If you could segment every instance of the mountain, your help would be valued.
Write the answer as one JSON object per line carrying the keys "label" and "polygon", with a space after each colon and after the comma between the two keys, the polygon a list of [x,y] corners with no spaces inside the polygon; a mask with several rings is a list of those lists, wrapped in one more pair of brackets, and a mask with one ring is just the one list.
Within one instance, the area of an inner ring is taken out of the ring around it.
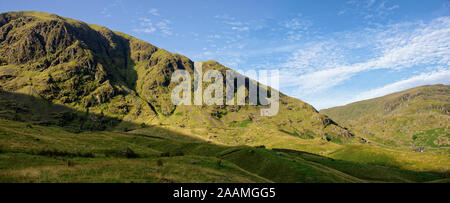
{"label": "mountain", "polygon": [[[204,106],[173,105],[170,97],[172,89],[179,83],[171,82],[171,75],[178,70],[186,70],[193,76],[195,62],[181,55],[172,53],[125,34],[102,27],[42,12],[11,12],[0,14],[0,182],[271,182],[448,182],[450,159],[447,154],[431,152],[419,153],[359,143],[351,132],[303,101],[280,94],[280,108],[277,116],[267,117],[259,116],[263,105],[251,106]],[[202,62],[204,71],[217,70],[223,73],[230,69],[214,61]],[[276,90],[246,78],[245,87],[247,103],[249,85],[254,84],[266,89],[271,93]]]}
{"label": "mountain", "polygon": [[[165,125],[194,130],[202,134],[211,134],[205,137],[224,144],[262,144],[257,140],[269,134],[271,138],[292,137],[296,139],[306,139],[321,138],[341,143],[352,136],[348,131],[317,111],[310,105],[282,94],[280,96],[280,111],[275,117],[262,117],[258,114],[262,106],[176,106],[171,103],[170,93],[177,83],[171,83],[172,73],[177,70],[186,70],[193,75],[194,62],[180,54],[174,54],[122,33],[112,31],[104,27],[93,25],[47,13],[37,12],[13,12],[0,14],[0,89],[9,92],[31,95],[53,104],[61,104],[79,111],[108,116],[137,125],[131,126],[120,123],[114,127],[129,131],[141,125]],[[40,113],[22,116],[18,113],[17,119],[39,122],[70,125],[68,129],[87,130],[105,129],[112,126],[95,124],[85,125],[73,124],[72,119],[61,121],[63,112],[45,112],[40,109]],[[231,70],[214,61],[205,61],[203,65],[204,72],[211,69],[222,71]],[[247,78],[247,90],[249,81],[256,82]],[[59,116],[53,116],[42,117],[50,114]]]}
{"label": "mountain", "polygon": [[348,126],[353,133],[367,141],[394,147],[410,147],[415,148],[422,147],[429,148],[450,147],[450,85],[429,85],[414,88],[377,98],[358,102],[339,107],[323,110],[320,112],[329,116],[340,124]]}

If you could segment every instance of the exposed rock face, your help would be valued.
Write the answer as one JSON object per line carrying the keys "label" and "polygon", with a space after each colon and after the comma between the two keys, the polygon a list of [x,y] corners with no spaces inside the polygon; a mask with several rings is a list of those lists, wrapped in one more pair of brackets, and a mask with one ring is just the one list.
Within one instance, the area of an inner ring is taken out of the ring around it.
{"label": "exposed rock face", "polygon": [[[172,73],[177,70],[186,70],[193,74],[194,62],[180,54],[174,54],[122,33],[112,31],[106,28],[41,12],[14,12],[0,14],[0,87],[3,91],[26,94],[44,99],[49,102],[61,104],[82,111],[90,110],[90,113],[102,114],[137,123],[157,124],[162,122],[176,126],[226,126],[232,123],[248,122],[245,126],[253,122],[259,124],[247,126],[251,128],[260,125],[270,125],[277,133],[279,129],[285,129],[290,132],[312,132],[316,136],[352,137],[350,133],[325,116],[321,115],[311,106],[299,100],[280,94],[280,113],[276,116],[268,118],[258,116],[260,106],[176,106],[171,103],[170,92],[176,84],[171,82]],[[223,72],[229,69],[214,61],[204,62],[204,70],[213,69]]]}

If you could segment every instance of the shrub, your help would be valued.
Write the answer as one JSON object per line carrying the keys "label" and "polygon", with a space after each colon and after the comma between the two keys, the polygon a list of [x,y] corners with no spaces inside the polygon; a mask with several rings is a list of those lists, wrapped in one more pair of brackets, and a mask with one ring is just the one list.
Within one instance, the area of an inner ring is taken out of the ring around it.
{"label": "shrub", "polygon": [[138,154],[137,154],[131,149],[127,147],[127,148],[121,150],[116,154],[119,156],[125,157],[128,158],[137,158],[139,157]]}
{"label": "shrub", "polygon": [[95,157],[93,153],[91,152],[71,152],[63,151],[55,149],[45,149],[33,153],[35,154],[44,156],[57,157],[80,157],[93,158]]}
{"label": "shrub", "polygon": [[157,165],[158,167],[162,167],[163,165],[163,161],[160,159],[157,160]]}
{"label": "shrub", "polygon": [[165,153],[161,153],[160,156],[161,157],[170,157],[170,153],[168,152],[163,152]]}
{"label": "shrub", "polygon": [[221,168],[223,165],[222,160],[217,160],[217,161],[216,163],[217,167]]}
{"label": "shrub", "polygon": [[330,137],[332,136],[327,136],[326,139],[328,142],[332,142],[338,144],[342,144],[342,140],[340,138]]}
{"label": "shrub", "polygon": [[74,161],[70,160],[67,160],[67,165],[68,167],[72,167],[75,166],[75,165]]}
{"label": "shrub", "polygon": [[176,156],[184,156],[184,153],[182,152],[177,152],[173,155]]}
{"label": "shrub", "polygon": [[240,127],[246,128],[249,124],[253,122],[252,120],[247,120],[249,121],[245,121],[239,124]]}
{"label": "shrub", "polygon": [[308,130],[303,133],[299,134],[298,132],[294,130],[294,132],[291,132],[281,129],[279,131],[292,136],[297,137],[304,139],[314,139],[314,135],[315,135],[313,131]]}

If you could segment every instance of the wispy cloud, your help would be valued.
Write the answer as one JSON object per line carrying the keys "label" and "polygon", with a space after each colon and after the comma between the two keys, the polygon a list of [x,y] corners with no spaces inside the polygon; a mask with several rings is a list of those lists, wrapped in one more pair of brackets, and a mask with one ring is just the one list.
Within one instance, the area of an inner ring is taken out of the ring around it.
{"label": "wispy cloud", "polygon": [[206,37],[216,39],[221,39],[222,36],[218,34],[212,34],[214,35],[209,35]]}
{"label": "wispy cloud", "polygon": [[403,80],[375,89],[363,92],[354,97],[351,102],[369,99],[382,96],[396,92],[419,86],[433,84],[450,84],[450,69],[444,69],[446,70],[437,71],[429,73],[423,73],[419,75]]}
{"label": "wispy cloud", "polygon": [[[226,15],[215,16],[218,21],[224,25],[219,34],[209,33],[205,36],[210,46],[206,46],[202,52],[193,54],[194,58],[208,59],[213,58],[234,69],[241,68],[246,69],[253,68],[268,69],[275,68],[280,69],[280,86],[281,90],[291,96],[299,98],[311,103],[318,108],[325,108],[337,105],[342,105],[363,98],[370,98],[395,91],[420,85],[439,83],[450,83],[446,78],[450,65],[450,17],[442,17],[427,21],[419,21],[373,24],[367,23],[356,29],[333,33],[322,33],[315,23],[302,15],[297,15],[275,21],[268,20],[265,29],[266,34],[270,29],[276,42],[266,46],[257,46],[262,43],[271,43],[271,41],[259,41],[252,36],[254,26],[244,20]],[[381,81],[371,83],[373,90],[358,94],[370,87],[354,87],[353,79],[363,78],[372,73],[379,74],[404,74],[392,78],[410,77],[389,86]],[[371,14],[371,20],[388,15],[399,7],[392,3],[379,0],[360,2],[358,6],[366,9],[361,15]],[[347,89],[341,95],[334,93],[339,88]],[[238,27],[248,27],[248,31],[238,31]],[[349,12],[356,12],[349,10],[342,10],[341,15],[345,15]],[[386,87],[379,87],[375,84],[386,85]],[[249,59],[256,62],[248,63]],[[411,73],[416,75],[411,77]]]}
{"label": "wispy cloud", "polygon": [[133,29],[134,32],[139,33],[152,33],[156,31],[156,28],[152,22],[151,19],[147,18],[141,18],[139,19],[140,23],[140,28]]}
{"label": "wispy cloud", "polygon": [[339,44],[333,40],[310,43],[305,44],[301,49],[294,50],[291,56],[287,58],[287,62],[281,65],[281,67],[294,68],[299,73],[308,73],[317,71],[325,69],[334,68],[337,66],[345,65],[347,57],[343,48],[338,46]]}
{"label": "wispy cloud", "polygon": [[379,87],[360,92],[333,92],[335,93],[326,92],[319,94],[321,96],[309,96],[302,98],[303,100],[312,104],[318,109],[324,109],[337,106],[340,106],[355,102],[374,98],[387,95],[393,93],[420,86],[425,85],[443,84],[450,85],[450,70],[446,69],[437,69],[436,71],[432,71],[427,73],[421,73],[411,77],[404,79]]}
{"label": "wispy cloud", "polygon": [[133,29],[133,32],[139,33],[152,34],[150,33],[158,34],[165,37],[173,35],[172,27],[171,26],[172,22],[166,18],[160,15],[158,9],[153,8],[148,11],[148,12],[151,16],[146,17],[142,17],[138,19],[138,28]]}
{"label": "wispy cloud", "polygon": [[305,34],[309,34],[308,33],[309,28],[313,25],[312,21],[305,18],[300,14],[295,17],[285,21],[281,23],[281,25],[285,30],[286,36],[287,34],[287,39],[293,41],[300,40]]}
{"label": "wispy cloud", "polygon": [[227,14],[223,14],[219,15],[215,15],[214,18],[224,20],[235,20],[235,18],[230,16]]}
{"label": "wispy cloud", "polygon": [[367,3],[367,7],[371,7],[376,1],[377,0],[369,0],[365,3]]}
{"label": "wispy cloud", "polygon": [[101,12],[100,12],[103,16],[108,18],[113,16],[111,15],[108,8],[106,7],[104,8],[103,8]]}
{"label": "wispy cloud", "polygon": [[240,31],[238,32],[246,31],[257,30],[262,28],[261,22],[253,20],[237,20],[237,18],[229,15],[227,14],[224,14],[220,15],[213,16],[218,22],[224,24],[225,29],[230,29],[233,31]]}
{"label": "wispy cloud", "polygon": [[249,27],[245,26],[234,26],[230,29],[238,31],[248,31],[249,29]]}
{"label": "wispy cloud", "polygon": [[301,49],[293,53],[288,62],[282,65],[289,67],[285,71],[285,82],[284,86],[291,87],[298,87],[297,94],[310,94],[315,92],[322,91],[340,84],[355,75],[361,72],[379,69],[388,69],[395,70],[423,65],[442,65],[446,67],[450,67],[450,18],[444,17],[433,20],[433,21],[427,24],[422,22],[410,23],[396,24],[378,28],[374,30],[365,30],[363,35],[373,39],[366,44],[360,44],[363,49],[368,49],[370,53],[371,57],[361,62],[351,62],[354,50],[345,48],[352,44],[361,42],[354,42],[355,39],[349,41],[335,42],[330,43],[318,42],[309,46],[307,49]]}
{"label": "wispy cloud", "polygon": [[173,34],[172,30],[170,26],[171,25],[171,21],[166,19],[163,19],[163,20],[157,23],[156,25],[159,30],[164,34],[162,35],[169,36]]}
{"label": "wispy cloud", "polygon": [[153,8],[149,10],[148,13],[155,16],[160,16],[159,11],[158,13],[158,9],[154,8]]}
{"label": "wispy cloud", "polygon": [[101,9],[100,13],[103,17],[108,18],[113,17],[113,13],[117,14],[117,9],[120,9],[122,13],[127,13],[127,9],[124,6],[122,0],[112,0],[114,1],[109,1],[111,2]]}
{"label": "wispy cloud", "polygon": [[369,20],[369,21],[377,19],[384,19],[393,13],[395,9],[397,9],[401,7],[397,4],[395,4],[391,1],[383,0],[350,0],[346,2],[348,6],[343,10],[339,11],[338,15],[349,14],[362,16],[365,20]]}

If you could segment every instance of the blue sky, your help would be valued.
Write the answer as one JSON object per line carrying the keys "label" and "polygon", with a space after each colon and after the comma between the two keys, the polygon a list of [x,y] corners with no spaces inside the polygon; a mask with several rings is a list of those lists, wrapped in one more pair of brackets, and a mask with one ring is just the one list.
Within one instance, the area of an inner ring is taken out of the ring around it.
{"label": "blue sky", "polygon": [[0,12],[26,10],[44,11],[100,25],[135,36],[166,50],[182,54],[196,61],[215,60],[231,68],[244,71],[251,70],[280,69],[280,88],[282,92],[307,102],[319,109],[330,107],[379,96],[425,84],[450,84],[450,0],[334,0],[302,1],[222,0],[183,1],[177,0],[153,1],[90,0],[68,1],[30,1],[16,0],[12,1],[0,0]]}

